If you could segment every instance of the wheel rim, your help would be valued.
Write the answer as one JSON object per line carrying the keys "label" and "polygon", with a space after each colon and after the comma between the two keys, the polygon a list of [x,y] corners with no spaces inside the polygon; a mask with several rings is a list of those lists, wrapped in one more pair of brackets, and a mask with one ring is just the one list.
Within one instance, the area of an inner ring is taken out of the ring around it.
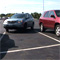
{"label": "wheel rim", "polygon": [[43,25],[41,23],[41,28],[40,28],[42,32],[43,30]]}
{"label": "wheel rim", "polygon": [[60,34],[60,28],[58,26],[56,29],[56,35],[59,36]]}

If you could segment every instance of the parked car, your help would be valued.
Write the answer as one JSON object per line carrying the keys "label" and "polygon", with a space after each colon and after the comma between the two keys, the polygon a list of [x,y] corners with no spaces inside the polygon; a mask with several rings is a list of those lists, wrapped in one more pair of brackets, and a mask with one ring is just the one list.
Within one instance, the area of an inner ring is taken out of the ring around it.
{"label": "parked car", "polygon": [[39,19],[39,24],[41,32],[43,32],[48,28],[54,29],[56,35],[59,36],[60,36],[60,10],[52,10],[48,11],[45,11]]}
{"label": "parked car", "polygon": [[32,30],[34,27],[34,18],[28,13],[17,14],[19,13],[15,14],[12,16],[11,17],[11,18],[5,20],[3,24],[3,25],[7,32],[10,30],[8,29],[18,29],[22,28],[26,29],[27,27],[31,27]]}

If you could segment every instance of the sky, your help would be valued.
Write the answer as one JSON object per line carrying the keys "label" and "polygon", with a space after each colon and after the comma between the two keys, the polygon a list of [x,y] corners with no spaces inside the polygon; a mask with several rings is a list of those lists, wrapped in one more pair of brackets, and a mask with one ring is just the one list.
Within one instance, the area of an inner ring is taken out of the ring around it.
{"label": "sky", "polygon": [[[60,0],[6,0],[0,0],[0,14],[5,13],[3,14],[12,13],[23,13],[21,12],[28,13],[32,13],[36,12],[41,13],[44,11],[50,10],[55,10],[53,9],[57,10],[58,9],[59,11],[60,7]],[[43,3],[43,1],[44,1],[44,6]],[[44,10],[43,9],[43,5],[44,7]]]}

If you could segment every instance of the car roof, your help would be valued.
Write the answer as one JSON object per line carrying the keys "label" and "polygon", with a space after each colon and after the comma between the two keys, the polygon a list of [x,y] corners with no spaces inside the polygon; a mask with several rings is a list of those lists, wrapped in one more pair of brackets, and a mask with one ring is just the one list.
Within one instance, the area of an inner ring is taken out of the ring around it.
{"label": "car roof", "polygon": [[51,11],[60,11],[58,10],[48,10],[44,12]]}

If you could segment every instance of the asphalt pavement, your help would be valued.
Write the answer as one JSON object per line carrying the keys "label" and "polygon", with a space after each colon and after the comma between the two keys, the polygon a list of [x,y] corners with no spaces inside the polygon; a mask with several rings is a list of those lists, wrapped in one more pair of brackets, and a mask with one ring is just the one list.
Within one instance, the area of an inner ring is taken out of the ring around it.
{"label": "asphalt pavement", "polygon": [[3,27],[3,20],[0,20],[0,59],[3,60],[60,60],[60,37],[57,37],[54,32],[54,31],[49,29],[47,30],[43,33],[40,32],[39,27],[39,21],[37,20],[35,20],[35,23],[34,30],[32,30],[29,28],[25,31],[21,32],[23,31],[14,30],[10,30],[10,32],[6,32],[4,28]]}

